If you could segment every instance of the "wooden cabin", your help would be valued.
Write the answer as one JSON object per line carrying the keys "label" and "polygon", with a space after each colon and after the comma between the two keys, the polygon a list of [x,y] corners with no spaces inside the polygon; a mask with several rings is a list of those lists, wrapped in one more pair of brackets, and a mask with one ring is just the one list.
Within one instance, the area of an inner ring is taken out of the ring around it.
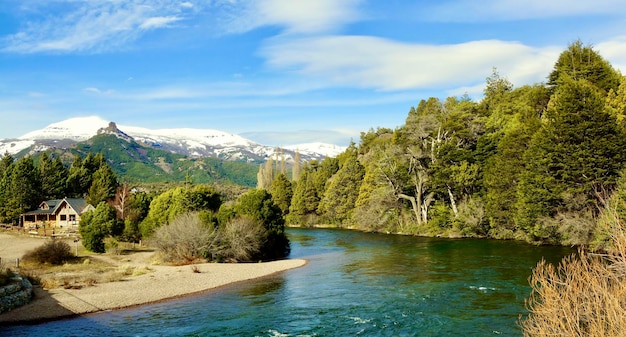
{"label": "wooden cabin", "polygon": [[22,214],[21,217],[22,223],[25,229],[54,228],[73,229],[77,230],[81,215],[86,212],[95,208],[92,205],[88,204],[84,198],[66,198],[44,201],[39,205],[38,209]]}

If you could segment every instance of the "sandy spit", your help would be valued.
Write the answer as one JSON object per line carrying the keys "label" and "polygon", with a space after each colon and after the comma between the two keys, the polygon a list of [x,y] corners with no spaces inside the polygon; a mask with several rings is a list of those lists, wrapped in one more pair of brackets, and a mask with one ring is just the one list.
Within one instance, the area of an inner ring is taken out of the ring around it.
{"label": "sandy spit", "polygon": [[[79,289],[56,289],[46,290],[39,287],[34,287],[34,296],[30,303],[26,305],[0,315],[0,325],[43,321],[63,318],[106,310],[111,310],[161,301],[174,298],[203,292],[233,283],[259,278],[305,265],[308,261],[299,259],[257,263],[248,263],[226,264],[212,263],[194,264],[198,272],[194,271],[190,265],[182,266],[151,265],[147,267],[152,271],[138,276],[130,276],[121,281],[99,284]],[[14,255],[8,253],[7,248],[4,255]],[[15,237],[10,241],[14,243]]]}

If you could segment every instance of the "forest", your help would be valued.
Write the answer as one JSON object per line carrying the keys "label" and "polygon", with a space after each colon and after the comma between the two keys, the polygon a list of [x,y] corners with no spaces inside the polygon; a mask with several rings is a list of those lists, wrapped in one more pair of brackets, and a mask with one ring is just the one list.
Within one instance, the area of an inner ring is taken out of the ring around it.
{"label": "forest", "polygon": [[410,108],[404,124],[394,129],[378,128],[361,133],[359,144],[352,143],[339,157],[295,165],[291,181],[272,161],[260,168],[258,187],[268,189],[290,224],[307,226],[322,225],[388,233],[453,237],[483,237],[524,240],[535,243],[575,245],[599,244],[603,237],[597,225],[597,218],[606,200],[619,186],[623,187],[625,155],[626,79],[592,47],[576,41],[560,54],[546,82],[516,88],[495,69],[487,79],[483,98],[477,103],[467,97],[427,98]]}

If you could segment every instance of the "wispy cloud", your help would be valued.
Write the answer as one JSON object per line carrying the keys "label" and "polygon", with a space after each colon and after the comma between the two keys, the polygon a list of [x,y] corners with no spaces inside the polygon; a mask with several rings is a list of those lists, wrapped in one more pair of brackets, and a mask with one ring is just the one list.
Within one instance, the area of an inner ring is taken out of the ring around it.
{"label": "wispy cloud", "polygon": [[224,28],[230,33],[241,33],[265,26],[277,26],[283,28],[286,34],[304,34],[323,33],[335,30],[348,23],[358,20],[361,15],[358,10],[358,4],[363,1],[357,0],[345,0],[341,1],[333,0],[300,1],[286,0],[259,0],[261,1],[236,2],[237,6],[223,6],[231,12],[230,19],[225,20],[226,24]]}
{"label": "wispy cloud", "polygon": [[182,18],[175,16],[168,16],[166,17],[153,17],[149,18],[142,23],[139,27],[139,28],[147,30],[148,29],[153,29],[167,27],[172,23],[178,21],[182,20]]}
{"label": "wispy cloud", "polygon": [[519,43],[494,40],[474,41],[465,43],[445,45],[432,45],[405,43],[376,37],[362,36],[322,36],[316,37],[272,41],[263,48],[262,55],[266,57],[268,65],[274,68],[290,70],[311,77],[324,79],[337,85],[373,88],[384,90],[397,90],[435,88],[447,89],[475,84],[477,79],[484,84],[484,78],[491,73],[491,68],[495,66],[514,83],[529,83],[542,81],[551,67],[561,49],[552,47],[536,48]]}
{"label": "wispy cloud", "polygon": [[[171,23],[182,20],[181,12],[188,8],[190,3],[180,3],[176,1],[157,0],[151,1],[78,0],[78,1],[30,3],[31,7],[39,4],[41,13],[45,13],[49,6],[51,14],[43,14],[25,23],[20,31],[2,39],[2,50],[6,52],[28,53],[47,52],[66,52],[85,51],[92,52],[105,51],[124,47],[128,42],[136,40],[147,30],[168,27]],[[61,11],[55,11],[54,6],[66,5],[68,9]]]}

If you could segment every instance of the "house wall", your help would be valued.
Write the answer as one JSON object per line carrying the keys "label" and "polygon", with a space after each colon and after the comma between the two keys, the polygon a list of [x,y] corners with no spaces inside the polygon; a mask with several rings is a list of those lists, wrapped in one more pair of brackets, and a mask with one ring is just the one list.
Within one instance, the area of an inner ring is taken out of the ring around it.
{"label": "house wall", "polygon": [[70,207],[66,202],[59,209],[56,218],[56,227],[68,227],[70,226],[77,227],[80,220],[80,216],[76,213],[74,209]]}

